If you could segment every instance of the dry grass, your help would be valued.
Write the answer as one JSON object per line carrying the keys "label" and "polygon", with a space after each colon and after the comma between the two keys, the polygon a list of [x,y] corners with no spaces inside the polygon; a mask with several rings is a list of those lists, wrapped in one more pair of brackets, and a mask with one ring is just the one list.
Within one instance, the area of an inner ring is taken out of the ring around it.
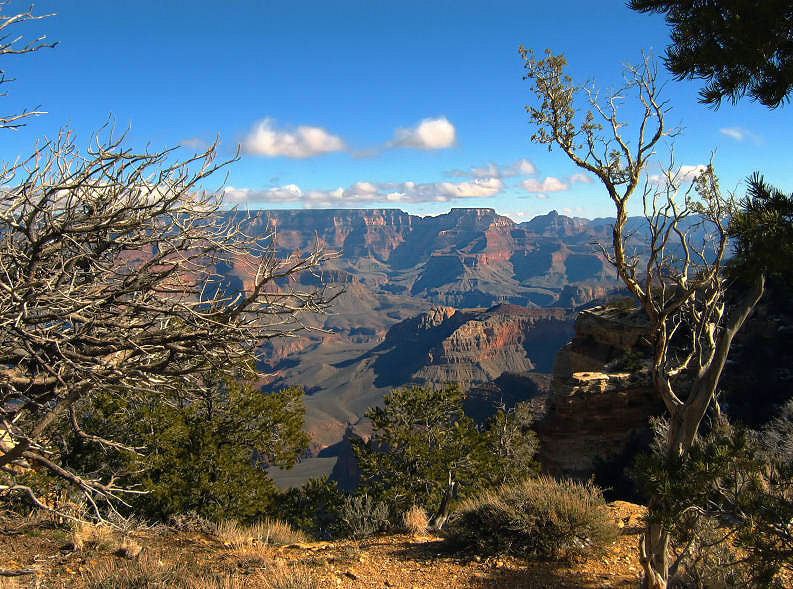
{"label": "dry grass", "polygon": [[240,524],[234,521],[227,521],[217,524],[214,534],[225,543],[236,548],[258,544],[285,545],[303,542],[307,542],[308,538],[301,532],[291,527],[288,523],[270,518],[249,526]]}
{"label": "dry grass", "polygon": [[261,589],[319,589],[320,583],[308,568],[297,566],[285,566],[274,568],[267,572],[259,575],[262,579]]}
{"label": "dry grass", "polygon": [[426,535],[429,527],[429,520],[426,512],[422,507],[414,505],[403,515],[403,522],[406,529],[413,535]]}
{"label": "dry grass", "polygon": [[152,555],[144,554],[136,560],[107,560],[99,563],[89,572],[83,574],[86,589],[134,589],[146,587],[178,587],[181,581],[190,577],[190,571],[177,564],[165,563]]}
{"label": "dry grass", "polygon": [[102,562],[90,572],[83,575],[86,589],[137,589],[145,587],[172,587],[176,589],[319,589],[319,582],[309,569],[303,566],[282,564],[249,574],[222,572],[207,574],[206,570],[196,570],[184,563],[166,563],[149,555],[145,555],[137,561],[129,561],[115,560]]}
{"label": "dry grass", "polygon": [[120,540],[115,532],[110,526],[98,525],[86,522],[79,522],[72,525],[72,543],[77,550],[83,550],[90,547],[95,548],[99,550],[112,552],[116,550],[120,547]]}

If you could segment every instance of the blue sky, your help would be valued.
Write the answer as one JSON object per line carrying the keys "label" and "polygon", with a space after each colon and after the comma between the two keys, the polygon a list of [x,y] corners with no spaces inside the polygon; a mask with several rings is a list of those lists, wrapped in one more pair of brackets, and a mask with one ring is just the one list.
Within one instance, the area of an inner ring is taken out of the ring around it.
{"label": "blue sky", "polygon": [[[5,86],[9,96],[0,99],[5,113],[37,105],[47,112],[18,131],[0,133],[0,152],[7,161],[30,151],[36,140],[69,125],[83,146],[110,115],[121,130],[129,127],[128,143],[155,149],[181,144],[187,154],[220,136],[224,156],[242,145],[242,157],[228,168],[228,198],[250,208],[395,207],[420,215],[444,213],[452,207],[491,207],[520,221],[552,210],[590,218],[612,214],[600,185],[586,181],[561,153],[531,144],[529,119],[523,108],[530,98],[517,47],[565,52],[575,79],[592,79],[606,89],[619,83],[622,63],[639,61],[642,49],[661,56],[669,36],[662,18],[632,13],[622,2],[519,2],[411,1],[389,2],[118,1],[38,1],[36,13],[57,12],[56,16],[15,29],[27,38],[44,33],[59,46],[33,55],[3,57],[1,68],[17,81]],[[679,163],[692,166],[706,162],[715,149],[715,163],[725,189],[740,189],[739,182],[754,170],[762,171],[770,183],[793,190],[789,140],[793,133],[793,105],[770,111],[748,100],[713,111],[697,103],[698,82],[675,82],[664,71],[665,94],[673,108],[668,121],[686,128],[674,145]],[[4,13],[25,10],[28,4],[13,0]]]}

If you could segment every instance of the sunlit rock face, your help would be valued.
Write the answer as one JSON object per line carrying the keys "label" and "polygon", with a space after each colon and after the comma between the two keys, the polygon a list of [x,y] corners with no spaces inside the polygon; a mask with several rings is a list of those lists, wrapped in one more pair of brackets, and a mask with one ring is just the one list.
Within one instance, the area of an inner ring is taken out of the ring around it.
{"label": "sunlit rock face", "polygon": [[580,313],[575,324],[575,338],[558,352],[554,365],[548,411],[539,426],[541,444],[540,459],[548,471],[586,479],[604,465],[631,453],[634,448],[646,444],[649,438],[648,418],[662,412],[663,406],[651,386],[646,364],[649,353],[646,341],[648,322],[642,313],[615,308],[597,307]]}
{"label": "sunlit rock face", "polygon": [[[489,307],[502,302],[538,307],[579,305],[600,297],[617,285],[615,276],[594,249],[591,242],[608,240],[608,227],[602,222],[563,216],[554,211],[519,224],[489,208],[455,208],[448,213],[430,217],[413,216],[396,209],[275,210],[228,213],[249,216],[251,230],[264,236],[274,230],[281,255],[299,250],[304,252],[317,247],[340,252],[340,257],[327,265],[326,276],[339,269],[376,293],[410,296],[436,304],[458,307]],[[242,265],[232,265],[236,274],[242,273]],[[238,276],[247,285],[250,277]]]}

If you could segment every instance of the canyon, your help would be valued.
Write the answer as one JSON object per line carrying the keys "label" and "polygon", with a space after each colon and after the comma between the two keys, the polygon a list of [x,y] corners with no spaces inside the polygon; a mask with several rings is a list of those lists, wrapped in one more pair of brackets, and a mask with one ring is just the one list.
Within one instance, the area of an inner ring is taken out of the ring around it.
{"label": "canyon", "polygon": [[[649,441],[648,416],[662,412],[639,361],[645,354],[641,314],[604,303],[624,295],[614,273],[597,252],[595,243],[607,243],[612,233],[608,219],[588,220],[563,216],[554,211],[519,224],[486,208],[466,208],[433,217],[417,217],[395,209],[284,210],[233,212],[229,215],[246,215],[252,232],[274,236],[281,256],[320,248],[338,255],[313,273],[296,276],[297,288],[323,287],[340,293],[330,313],[305,318],[309,330],[298,337],[272,340],[262,346],[263,389],[269,391],[296,384],[305,388],[306,428],[313,440],[308,454],[293,470],[271,472],[281,487],[297,485],[313,476],[331,475],[345,485],[355,476],[348,439],[371,434],[365,412],[395,388],[412,385],[436,386],[455,381],[467,392],[466,412],[482,424],[498,407],[530,402],[541,442],[539,457],[546,471],[586,478],[594,472],[617,469]],[[242,289],[252,279],[241,271],[245,266],[232,260],[223,272]],[[642,254],[642,219],[630,219],[634,250]],[[611,483],[622,474],[605,476]]]}
{"label": "canyon", "polygon": [[[433,217],[417,217],[395,209],[279,210],[228,213],[247,216],[251,232],[264,236],[273,233],[280,256],[319,248],[339,254],[312,274],[298,276],[296,288],[319,287],[342,291],[329,314],[307,317],[306,324],[315,330],[294,338],[272,340],[263,346],[264,390],[275,390],[288,385],[301,385],[306,391],[306,427],[313,441],[309,454],[294,470],[274,473],[280,485],[298,484],[310,476],[331,473],[337,462],[343,471],[350,436],[369,436],[369,425],[363,414],[394,388],[413,384],[435,386],[455,381],[469,393],[465,409],[482,422],[500,405],[530,400],[540,415],[546,406],[556,352],[574,337],[575,308],[596,301],[620,287],[612,271],[596,252],[593,243],[610,238],[609,222],[568,217],[554,211],[520,224],[487,208],[466,208]],[[252,279],[244,274],[244,264],[231,260],[223,273],[241,288]]]}

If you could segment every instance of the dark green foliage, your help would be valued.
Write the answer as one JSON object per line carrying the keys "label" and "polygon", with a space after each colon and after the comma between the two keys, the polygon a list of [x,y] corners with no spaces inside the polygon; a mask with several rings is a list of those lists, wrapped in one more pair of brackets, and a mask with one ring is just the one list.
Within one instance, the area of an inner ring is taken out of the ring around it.
{"label": "dark green foliage", "polygon": [[229,519],[249,520],[266,514],[277,490],[263,467],[273,464],[283,467],[291,467],[308,445],[308,437],[303,431],[303,389],[289,388],[273,394],[263,394],[250,384],[237,382],[230,373],[183,398],[166,399],[156,395],[119,396],[99,394],[81,407],[78,416],[84,428],[141,446],[141,453],[107,451],[76,436],[68,437],[65,455],[67,463],[96,472],[121,472],[125,483],[146,492],[131,499],[131,507],[151,517],[165,519],[174,514],[190,512],[211,520]]}
{"label": "dark green foliage", "polygon": [[536,471],[537,466],[533,459],[537,447],[536,436],[529,429],[531,417],[527,407],[521,406],[509,411],[500,411],[490,420],[488,430],[480,431],[462,409],[464,394],[456,384],[441,389],[414,387],[396,390],[386,396],[383,407],[371,408],[366,414],[373,422],[373,433],[370,441],[352,440],[361,475],[361,489],[389,506],[392,516],[398,518],[413,505],[418,505],[431,514],[436,512],[452,480],[457,495],[464,495],[475,488],[496,485]]}
{"label": "dark green foliage", "polygon": [[747,179],[748,187],[747,194],[741,202],[741,209],[732,216],[728,229],[735,248],[735,255],[730,269],[734,275],[743,278],[749,278],[762,271],[771,280],[793,286],[793,195],[786,195],[779,190],[765,183],[763,176],[756,172]]}
{"label": "dark green foliage", "polygon": [[636,310],[638,306],[638,301],[633,297],[627,296],[629,297],[622,297],[613,299],[607,302],[606,308],[610,309],[614,309],[627,312]]}
{"label": "dark green foliage", "polygon": [[702,1],[682,0],[631,0],[627,3],[634,11],[664,13],[671,30],[672,45],[667,49],[665,62],[668,68],[678,79],[695,78],[707,80],[707,84],[700,93],[702,103],[718,106],[725,97],[734,103],[746,94],[772,109],[789,100],[793,85],[793,13],[789,0],[706,0]]}
{"label": "dark green foliage", "polygon": [[246,520],[262,515],[269,507],[276,488],[262,467],[272,464],[290,467],[309,444],[303,429],[302,389],[291,388],[272,394],[262,394],[248,386],[232,385],[219,400],[194,402],[182,407],[161,407],[151,415],[152,425],[158,433],[151,441],[143,487],[151,492],[145,499],[147,512],[163,516],[192,510],[211,520],[232,518]]}
{"label": "dark green foliage", "polygon": [[486,491],[463,501],[451,522],[448,532],[450,541],[462,547],[469,547],[486,554],[498,554],[533,555],[552,558],[581,556],[599,551],[616,539],[617,531],[605,508],[605,501],[600,490],[590,483],[582,484],[568,480],[558,481],[549,477],[541,476],[502,486],[498,489]]}
{"label": "dark green foliage", "polygon": [[502,408],[488,421],[485,433],[485,444],[491,458],[486,472],[482,473],[490,486],[519,481],[539,471],[539,463],[534,459],[540,444],[536,434],[531,428],[535,420],[528,403],[518,403],[511,409]]}
{"label": "dark green foliage", "polygon": [[345,496],[335,481],[330,481],[325,477],[311,479],[302,486],[290,489],[278,495],[275,499],[275,507],[274,512],[282,519],[289,522],[296,527],[318,539],[326,540],[337,536],[339,532],[338,527],[339,515]]}
{"label": "dark green foliage", "polygon": [[628,349],[616,363],[611,366],[610,370],[613,372],[622,372],[635,373],[641,370],[645,367],[645,361],[648,359],[646,354],[641,354],[638,350]]}
{"label": "dark green foliage", "polygon": [[365,415],[373,421],[373,433],[370,441],[353,440],[353,449],[357,457],[361,476],[361,488],[378,499],[387,502],[395,515],[399,515],[416,503],[431,512],[437,509],[446,490],[450,475],[464,489],[473,485],[481,479],[485,459],[485,441],[471,419],[464,415],[462,408],[464,394],[456,384],[441,389],[413,387],[395,390],[384,398],[384,407],[370,408]]}
{"label": "dark green foliage", "polygon": [[[793,516],[792,476],[790,461],[763,448],[763,439],[773,439],[767,433],[758,437],[748,430],[732,426],[720,417],[709,433],[699,438],[685,456],[668,456],[660,443],[653,452],[639,457],[634,470],[639,491],[653,498],[648,507],[648,520],[662,524],[671,531],[675,556],[670,572],[680,582],[696,584],[702,578],[722,578],[726,586],[741,586],[746,578],[761,586],[770,586],[781,568],[790,567],[793,560],[793,532],[789,524]],[[789,432],[775,439],[793,439],[793,427]]]}

